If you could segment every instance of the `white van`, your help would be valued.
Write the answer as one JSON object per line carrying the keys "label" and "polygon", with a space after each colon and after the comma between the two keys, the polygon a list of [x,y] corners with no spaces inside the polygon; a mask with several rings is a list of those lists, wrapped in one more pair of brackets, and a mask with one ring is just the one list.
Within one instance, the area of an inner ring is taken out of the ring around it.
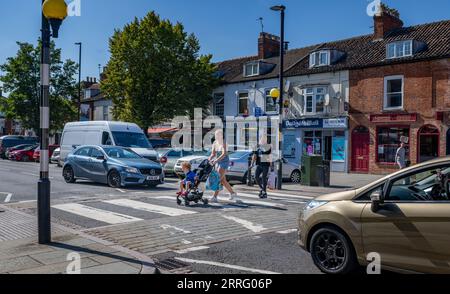
{"label": "white van", "polygon": [[126,147],[130,148],[135,152],[144,157],[155,162],[159,160],[157,152],[152,147],[149,141],[140,127],[133,123],[102,121],[90,121],[86,122],[77,122],[67,123],[64,128],[61,141],[60,162],[63,164],[68,154],[81,145],[106,145]]}

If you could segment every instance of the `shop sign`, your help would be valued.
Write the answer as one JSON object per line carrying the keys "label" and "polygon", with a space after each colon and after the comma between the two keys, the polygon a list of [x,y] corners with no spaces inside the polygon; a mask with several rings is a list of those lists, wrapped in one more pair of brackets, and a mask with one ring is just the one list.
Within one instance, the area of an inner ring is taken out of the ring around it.
{"label": "shop sign", "polygon": [[310,119],[301,119],[285,120],[283,123],[283,127],[286,128],[293,128],[297,129],[308,128],[323,128],[323,119],[319,118],[314,118]]}
{"label": "shop sign", "polygon": [[323,128],[326,129],[347,129],[348,127],[348,119],[345,117],[341,118],[323,119]]}
{"label": "shop sign", "polygon": [[417,114],[384,114],[380,115],[371,115],[370,117],[370,121],[374,123],[381,123],[402,122],[416,122],[417,120]]}

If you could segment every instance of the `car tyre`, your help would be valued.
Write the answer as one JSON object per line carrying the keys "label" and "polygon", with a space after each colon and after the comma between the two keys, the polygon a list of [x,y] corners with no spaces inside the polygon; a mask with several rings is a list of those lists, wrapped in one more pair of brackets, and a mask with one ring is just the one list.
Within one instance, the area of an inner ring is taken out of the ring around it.
{"label": "car tyre", "polygon": [[310,252],[314,263],[321,271],[327,274],[347,274],[357,270],[358,264],[353,246],[347,237],[338,229],[331,227],[325,227],[316,231],[311,238],[310,247]]}
{"label": "car tyre", "polygon": [[297,184],[301,183],[301,172],[298,170],[294,170],[291,175],[290,178],[291,182]]}
{"label": "car tyre", "polygon": [[107,179],[108,185],[113,188],[120,188],[121,186],[121,177],[119,172],[115,170],[111,170],[108,174]]}
{"label": "car tyre", "polygon": [[30,161],[29,157],[25,155],[25,156],[22,157],[22,162],[29,162]]}
{"label": "car tyre", "polygon": [[75,183],[76,181],[75,175],[72,167],[70,166],[65,166],[63,170],[63,177],[66,183]]}

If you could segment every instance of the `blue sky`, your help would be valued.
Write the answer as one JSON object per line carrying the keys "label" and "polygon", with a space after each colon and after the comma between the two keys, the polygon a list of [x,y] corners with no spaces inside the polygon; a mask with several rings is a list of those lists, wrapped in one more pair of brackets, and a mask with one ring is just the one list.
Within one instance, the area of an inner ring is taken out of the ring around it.
{"label": "blue sky", "polygon": [[[57,45],[63,49],[63,57],[78,60],[78,49],[73,43],[83,41],[82,76],[98,76],[98,64],[105,65],[109,59],[108,40],[116,28],[120,28],[135,17],[143,17],[147,12],[154,10],[164,18],[184,23],[186,31],[195,33],[201,42],[202,52],[213,54],[215,61],[256,54],[257,48],[257,37],[261,29],[258,18],[264,17],[265,31],[278,34],[279,30],[279,15],[269,9],[272,5],[283,4],[287,7],[286,16],[286,38],[290,43],[290,48],[296,48],[325,41],[341,39],[371,33],[374,20],[366,14],[366,7],[373,0],[157,0],[81,0],[82,17],[70,17],[63,23]],[[14,55],[17,50],[16,41],[36,42],[40,32],[40,0],[0,0],[1,7],[0,28],[0,63],[4,63],[7,57]],[[385,3],[399,10],[406,26],[441,20],[449,19],[450,0],[386,0]],[[67,4],[73,0],[66,0]]]}

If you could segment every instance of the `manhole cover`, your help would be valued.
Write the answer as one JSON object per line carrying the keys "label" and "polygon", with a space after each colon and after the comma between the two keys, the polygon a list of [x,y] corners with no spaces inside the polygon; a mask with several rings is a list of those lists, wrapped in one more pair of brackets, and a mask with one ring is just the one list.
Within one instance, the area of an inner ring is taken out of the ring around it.
{"label": "manhole cover", "polygon": [[171,258],[156,262],[155,264],[157,268],[168,271],[171,271],[179,269],[188,267],[189,265],[180,261]]}

